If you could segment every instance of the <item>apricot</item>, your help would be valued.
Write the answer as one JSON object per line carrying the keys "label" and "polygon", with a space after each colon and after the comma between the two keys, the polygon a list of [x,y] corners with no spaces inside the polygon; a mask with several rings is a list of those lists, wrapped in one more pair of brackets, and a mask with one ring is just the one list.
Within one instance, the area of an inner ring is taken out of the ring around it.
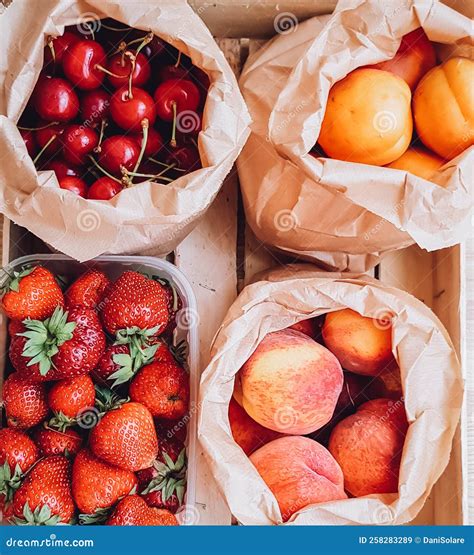
{"label": "apricot", "polygon": [[264,427],[278,432],[297,435],[302,435],[312,432],[325,425],[331,418],[342,387],[343,377],[341,366],[336,357],[327,349],[302,333],[287,329],[268,334],[238,373],[234,396],[252,418]]}
{"label": "apricot", "polygon": [[253,420],[237,402],[233,397],[230,402],[228,415],[232,434],[235,441],[248,456],[260,447],[282,435],[279,433],[268,429],[262,426]]}
{"label": "apricot", "polygon": [[474,61],[461,57],[454,57],[429,71],[421,80],[414,94],[413,103],[413,110],[416,129],[421,140],[427,147],[446,160],[450,160],[460,154],[466,149],[474,144]]}
{"label": "apricot", "polygon": [[409,86],[413,92],[421,78],[432,68],[436,65],[436,54],[433,45],[428,38],[422,28],[418,28],[404,36],[401,41],[398,51],[393,58],[368,67],[388,71],[402,78]]}
{"label": "apricot", "polygon": [[403,447],[408,426],[403,402],[386,399],[375,399],[361,405],[354,415],[349,416],[336,425],[330,436],[329,445],[329,450],[342,469],[344,477],[344,488],[352,495],[358,497],[366,495],[381,493],[397,493],[398,487],[399,471]]}
{"label": "apricot", "polygon": [[250,456],[250,460],[254,465],[262,478],[274,495],[279,505],[283,520],[287,521],[294,513],[308,505],[347,498],[343,486],[343,475],[339,466],[326,448],[311,439],[297,436],[287,436],[275,440],[267,444],[256,451]]}
{"label": "apricot", "polygon": [[387,165],[386,167],[407,171],[417,176],[429,181],[438,170],[445,162],[442,158],[422,147],[409,147],[401,157]]}
{"label": "apricot", "polygon": [[327,314],[323,328],[322,333],[326,346],[338,359],[344,369],[358,374],[376,376],[388,365],[392,363],[393,359],[391,335],[391,322],[387,319],[376,320],[362,315],[350,309],[344,309]]}
{"label": "apricot", "polygon": [[345,161],[376,165],[385,165],[399,158],[408,147],[412,138],[411,90],[403,79],[389,72],[370,68],[359,68],[348,74],[345,78],[333,85],[330,91],[318,141],[329,157]]}

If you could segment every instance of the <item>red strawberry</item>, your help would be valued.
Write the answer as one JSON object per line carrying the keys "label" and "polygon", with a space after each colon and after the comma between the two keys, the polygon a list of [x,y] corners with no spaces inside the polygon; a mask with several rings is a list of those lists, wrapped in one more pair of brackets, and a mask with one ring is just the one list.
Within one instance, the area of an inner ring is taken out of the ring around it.
{"label": "red strawberry", "polygon": [[33,383],[24,379],[17,373],[13,373],[5,380],[3,390],[3,399],[8,425],[12,427],[23,428],[33,427],[42,421],[47,415],[49,411],[45,386],[40,383]]}
{"label": "red strawberry", "polygon": [[66,303],[68,307],[81,306],[94,309],[98,307],[105,291],[110,284],[110,281],[104,273],[96,269],[91,269],[74,281],[65,294]]}
{"label": "red strawberry", "polygon": [[39,457],[38,449],[30,437],[21,431],[10,428],[4,428],[0,430],[0,503],[4,512],[8,511],[14,492],[20,485],[23,474],[36,462]]}
{"label": "red strawberry", "polygon": [[94,310],[82,307],[76,307],[67,312],[60,308],[56,309],[51,317],[43,321],[35,320],[24,320],[25,332],[12,336],[10,347],[10,358],[13,365],[20,375],[33,381],[56,380],[89,373],[96,365],[105,347],[105,336],[97,315]]}
{"label": "red strawberry", "polygon": [[159,335],[166,327],[169,321],[168,296],[164,287],[159,283],[137,272],[129,271],[123,273],[109,289],[104,297],[101,312],[101,318],[107,331],[114,334],[119,330],[130,328],[137,328],[141,330],[154,330],[154,335]]}
{"label": "red strawberry", "polygon": [[168,301],[168,308],[170,316],[168,324],[165,330],[162,331],[163,335],[170,336],[176,327],[176,316],[178,312],[182,309],[182,301],[177,292],[175,288],[170,283],[163,279],[163,284],[167,295]]}
{"label": "red strawberry", "polygon": [[187,415],[181,419],[174,420],[155,419],[155,427],[159,438],[165,438],[170,441],[177,440],[182,443],[186,442],[187,432],[187,425],[189,421],[189,417]]}
{"label": "red strawberry", "polygon": [[48,402],[50,409],[54,411],[55,415],[50,421],[50,425],[63,431],[68,427],[77,423],[77,419],[83,411],[93,408],[95,403],[95,389],[94,384],[89,375],[85,374],[77,377],[58,381],[53,384],[48,395]]}
{"label": "red strawberry", "polygon": [[110,464],[132,471],[137,471],[151,466],[158,452],[158,442],[152,416],[146,407],[138,403],[129,402],[122,405],[118,408],[107,413],[93,429],[90,436],[90,448],[95,455]]}
{"label": "red strawberry", "polygon": [[16,492],[13,499],[13,508],[14,516],[12,520],[15,524],[39,524],[52,525],[60,523],[68,524],[74,515],[74,505],[71,493],[71,465],[67,458],[60,456],[51,456],[40,460],[27,475],[22,484]]}
{"label": "red strawberry", "polygon": [[121,368],[121,365],[114,361],[114,357],[117,355],[125,355],[130,359],[130,349],[129,345],[124,344],[122,345],[111,345],[107,346],[98,363],[96,368],[92,372],[93,377],[97,380],[106,383],[107,379]]}
{"label": "red strawberry", "polygon": [[19,320],[10,320],[8,324],[8,333],[10,337],[14,336],[18,333],[22,333],[24,331],[24,327],[21,321]]}
{"label": "red strawberry", "polygon": [[106,523],[107,525],[132,526],[150,526],[154,525],[175,526],[179,524],[176,518],[170,511],[149,507],[141,497],[134,495],[129,495],[121,500],[115,508],[111,516]]}
{"label": "red strawberry", "polygon": [[5,293],[2,299],[2,305],[7,315],[12,319],[22,320],[26,318],[37,319],[44,319],[50,317],[56,308],[64,305],[64,298],[61,290],[52,273],[48,270],[40,266],[25,269],[20,272],[14,272],[14,275],[7,286],[8,292]]}
{"label": "red strawberry", "polygon": [[82,443],[82,437],[75,430],[69,429],[63,432],[46,427],[40,427],[34,433],[34,439],[40,450],[42,456],[61,455],[70,455],[75,456],[81,447]]}
{"label": "red strawberry", "polygon": [[131,400],[141,403],[146,406],[154,417],[169,419],[178,419],[185,415],[188,409],[189,403],[189,377],[185,370],[175,363],[163,362],[154,362],[142,368],[130,384],[129,392]]}
{"label": "red strawberry", "polygon": [[97,458],[88,450],[88,449],[84,449],[79,452],[74,461],[72,475],[72,491],[75,503],[81,513],[95,516],[87,519],[82,516],[81,523],[92,523],[100,521],[100,517],[106,515],[104,510],[110,507],[122,497],[129,494],[137,485],[137,480],[133,472],[115,467]]}
{"label": "red strawberry", "polygon": [[[174,513],[176,512],[183,502],[186,484],[186,451],[184,445],[178,454],[174,453],[176,447],[169,443],[167,450],[171,450],[173,456],[169,455],[166,450],[160,450],[160,455],[154,463],[153,467],[144,470],[137,473],[140,494],[145,500],[149,506],[160,508],[164,508]],[[161,449],[163,442],[160,442],[160,449]]]}

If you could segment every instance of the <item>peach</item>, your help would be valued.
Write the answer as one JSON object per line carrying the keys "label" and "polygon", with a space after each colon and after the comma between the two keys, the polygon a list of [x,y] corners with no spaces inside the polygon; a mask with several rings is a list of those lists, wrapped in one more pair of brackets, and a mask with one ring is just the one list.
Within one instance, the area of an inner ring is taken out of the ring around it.
{"label": "peach", "polygon": [[329,450],[339,464],[344,475],[344,485],[346,490],[355,497],[379,493],[396,493],[398,489],[399,468],[406,433],[408,426],[403,402],[386,399],[376,399],[362,404],[354,415],[349,416],[336,425],[330,436],[329,445]]}
{"label": "peach", "polygon": [[417,176],[430,181],[433,176],[445,162],[444,160],[435,154],[421,147],[409,147],[401,157],[386,166],[387,167],[407,171]]}
{"label": "peach", "polygon": [[429,40],[422,28],[418,28],[404,36],[401,41],[399,49],[392,59],[368,67],[391,72],[405,80],[413,92],[416,86],[425,73],[436,65],[436,54],[433,45]]}
{"label": "peach", "polygon": [[330,89],[325,113],[320,132],[318,142],[329,157],[344,161],[383,166],[399,158],[408,147],[411,141],[413,125],[411,107],[411,90],[404,80],[389,72],[370,68],[358,68],[336,83]]}
{"label": "peach", "polygon": [[281,330],[267,335],[238,373],[237,384],[240,379],[240,403],[249,415],[257,422],[266,428],[286,434],[301,435],[310,433],[325,425],[331,418],[342,387],[343,375],[339,362],[330,351],[307,336],[294,330]]}
{"label": "peach", "polygon": [[393,361],[391,334],[391,324],[388,317],[379,320],[365,317],[350,309],[344,309],[327,314],[323,328],[322,333],[326,346],[339,360],[343,368],[352,372],[364,375],[376,376]]}
{"label": "peach", "polygon": [[288,520],[294,513],[308,505],[347,498],[343,485],[343,475],[339,466],[326,448],[311,439],[298,436],[287,436],[275,440],[267,444],[256,451],[250,456],[250,460],[256,468],[262,478],[276,498],[284,521]]}
{"label": "peach", "polygon": [[379,397],[389,398],[393,400],[397,400],[402,399],[403,395],[400,370],[396,362],[395,361],[379,374],[370,384],[367,390],[368,397],[373,399]]}
{"label": "peach", "polygon": [[306,335],[319,342],[320,342],[321,338],[321,329],[324,321],[324,317],[317,317],[300,321],[294,324],[286,329],[292,329],[300,332]]}
{"label": "peach", "polygon": [[228,415],[232,434],[235,441],[248,456],[257,449],[282,435],[277,432],[265,428],[253,420],[237,402],[233,397],[230,402]]}

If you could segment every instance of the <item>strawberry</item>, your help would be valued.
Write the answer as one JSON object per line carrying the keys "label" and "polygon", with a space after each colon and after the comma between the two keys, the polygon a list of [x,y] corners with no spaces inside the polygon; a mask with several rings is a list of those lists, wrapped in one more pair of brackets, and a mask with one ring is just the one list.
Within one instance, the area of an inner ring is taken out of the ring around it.
{"label": "strawberry", "polygon": [[50,317],[51,315],[58,306],[64,306],[64,298],[61,289],[50,271],[40,266],[24,269],[20,272],[14,272],[13,278],[9,282],[6,287],[7,291],[2,298],[2,307],[10,319],[23,320],[27,318],[36,319],[44,319]]}
{"label": "strawberry", "polygon": [[166,327],[169,321],[168,296],[164,287],[159,283],[137,272],[127,271],[122,274],[109,289],[104,297],[100,314],[105,328],[110,333],[114,334],[119,330],[124,330],[130,328],[137,328],[141,330],[154,330],[154,335],[159,335]]}
{"label": "strawberry", "polygon": [[33,435],[35,441],[40,450],[42,456],[61,455],[70,456],[75,456],[81,448],[82,442],[82,438],[76,430],[69,429],[64,432],[60,431],[45,426],[37,429]]}
{"label": "strawberry", "polygon": [[110,464],[132,471],[137,471],[151,466],[158,452],[158,442],[152,416],[146,407],[138,403],[129,402],[122,405],[118,408],[108,412],[93,429],[90,435],[90,448],[95,455]]}
{"label": "strawberry", "polygon": [[18,373],[13,373],[5,380],[3,390],[3,401],[7,419],[8,425],[12,427],[23,428],[33,427],[42,421],[47,415],[49,411],[46,390],[44,384],[31,382],[22,378]]}
{"label": "strawberry", "polygon": [[96,365],[105,347],[105,337],[97,315],[94,310],[82,307],[74,307],[67,313],[61,308],[57,308],[50,318],[43,321],[35,320],[23,320],[25,331],[12,337],[10,345],[10,358],[13,365],[20,375],[33,381],[56,380],[89,373]]}
{"label": "strawberry", "polygon": [[175,439],[180,441],[181,443],[185,442],[187,435],[187,425],[189,421],[189,416],[187,415],[181,419],[177,420],[155,419],[155,427],[157,434],[159,438],[164,438],[171,441]]}
{"label": "strawberry", "polygon": [[[99,522],[107,513],[104,509],[108,509],[122,497],[129,494],[137,485],[137,479],[133,472],[115,467],[97,458],[88,450],[88,449],[84,449],[79,452],[74,461],[72,473],[72,491],[75,503],[82,514],[80,518],[81,523],[86,523],[90,524]],[[89,518],[84,517],[89,514]]]}
{"label": "strawberry", "polygon": [[176,517],[170,512],[166,510],[149,507],[143,499],[136,495],[129,495],[121,500],[115,508],[112,514],[106,523],[107,525],[132,526],[151,526],[155,525],[174,526],[179,525]]}
{"label": "strawberry", "polygon": [[176,318],[177,314],[182,308],[182,301],[177,292],[174,286],[166,280],[160,278],[159,282],[164,286],[167,295],[168,301],[168,310],[170,315],[169,320],[167,327],[163,330],[162,334],[167,336],[171,336],[173,332],[176,327]]}
{"label": "strawberry", "polygon": [[185,370],[175,363],[163,362],[158,361],[144,366],[137,374],[130,385],[129,393],[132,400],[141,403],[146,406],[154,417],[169,419],[178,419],[185,415],[189,406],[189,377]]}
{"label": "strawberry", "polygon": [[[140,495],[144,498],[148,505],[159,508],[163,508],[175,513],[182,504],[185,491],[186,479],[186,449],[183,447],[177,456],[171,457],[166,450],[162,450],[163,440],[160,444],[160,455],[154,463],[153,467],[144,470],[137,473]],[[171,444],[168,448],[174,450]]]}
{"label": "strawberry", "polygon": [[65,294],[66,303],[68,307],[80,306],[95,309],[99,306],[104,293],[110,284],[110,280],[103,272],[96,269],[91,269],[79,277],[68,289]]}
{"label": "strawberry", "polygon": [[23,474],[36,462],[39,457],[38,449],[30,437],[21,431],[10,428],[4,428],[0,430],[0,502],[4,511],[7,510],[12,499],[14,491],[20,486]]}
{"label": "strawberry", "polygon": [[94,383],[88,374],[58,381],[53,384],[48,394],[48,403],[51,409],[55,413],[54,417],[50,420],[49,425],[63,431],[68,427],[77,423],[77,419],[83,411],[93,408],[95,403],[95,392]]}
{"label": "strawberry", "polygon": [[67,458],[60,456],[50,456],[40,460],[27,475],[14,495],[13,502],[13,510],[14,516],[11,521],[15,524],[37,524],[52,525],[60,523],[68,524],[74,516],[74,505],[71,492],[71,465]]}

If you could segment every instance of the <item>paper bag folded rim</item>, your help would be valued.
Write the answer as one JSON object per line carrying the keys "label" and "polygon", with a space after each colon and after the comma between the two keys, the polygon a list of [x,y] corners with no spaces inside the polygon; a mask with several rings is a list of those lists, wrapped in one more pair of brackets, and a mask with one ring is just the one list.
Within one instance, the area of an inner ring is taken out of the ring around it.
{"label": "paper bag folded rim", "polygon": [[[217,194],[248,136],[249,116],[232,70],[205,25],[184,0],[142,1],[138,4],[132,0],[104,2],[100,0],[44,0],[32,10],[29,2],[18,0],[8,7],[0,21],[0,28],[6,50],[0,62],[2,81],[0,92],[0,146],[3,155],[0,170],[0,211],[16,223],[27,228],[52,247],[81,261],[88,260],[106,252],[120,254],[139,252],[158,255],[166,255],[192,230]],[[36,172],[16,125],[38,78],[42,66],[45,37],[62,34],[66,25],[82,26],[88,21],[97,28],[100,18],[110,17],[141,30],[152,32],[190,57],[194,63],[208,74],[211,81],[203,117],[203,131],[199,134],[198,146],[204,168],[179,178],[169,185],[142,183],[123,191],[110,202],[89,201],[59,188],[54,172]]]}
{"label": "paper bag folded rim", "polygon": [[332,16],[316,17],[275,38],[248,59],[240,80],[240,85],[253,119],[251,136],[237,162],[247,219],[258,238],[265,243],[319,261],[321,252],[325,253],[323,261],[336,269],[358,271],[369,269],[385,252],[405,247],[415,242],[429,251],[454,245],[462,241],[470,227],[473,191],[472,167],[474,160],[474,147],[469,147],[455,159],[447,162],[429,182],[405,171],[312,156],[309,152],[318,137],[330,87],[355,68],[393,58],[403,35],[421,26],[431,40],[436,42],[439,58],[443,60],[453,55],[464,55],[472,58],[474,38],[470,19],[442,4],[431,0],[413,0],[378,2],[374,0],[360,1],[340,2]]}
{"label": "paper bag folded rim", "polygon": [[393,313],[392,341],[394,355],[400,367],[406,412],[410,424],[402,455],[398,494],[374,495],[312,505],[301,510],[290,519],[290,524],[358,524],[362,525],[407,523],[412,520],[422,508],[433,486],[448,464],[453,438],[460,415],[463,391],[461,368],[448,334],[436,316],[422,303],[406,292],[387,286],[365,275],[321,273],[306,265],[294,265],[262,275],[260,281],[246,287],[231,307],[215,339],[212,360],[201,377],[199,438],[216,480],[235,517],[243,524],[281,524],[281,514],[275,498],[245,454],[232,438],[228,417],[228,406],[233,390],[235,375],[267,333],[285,328],[299,321],[348,307],[370,318]]}

